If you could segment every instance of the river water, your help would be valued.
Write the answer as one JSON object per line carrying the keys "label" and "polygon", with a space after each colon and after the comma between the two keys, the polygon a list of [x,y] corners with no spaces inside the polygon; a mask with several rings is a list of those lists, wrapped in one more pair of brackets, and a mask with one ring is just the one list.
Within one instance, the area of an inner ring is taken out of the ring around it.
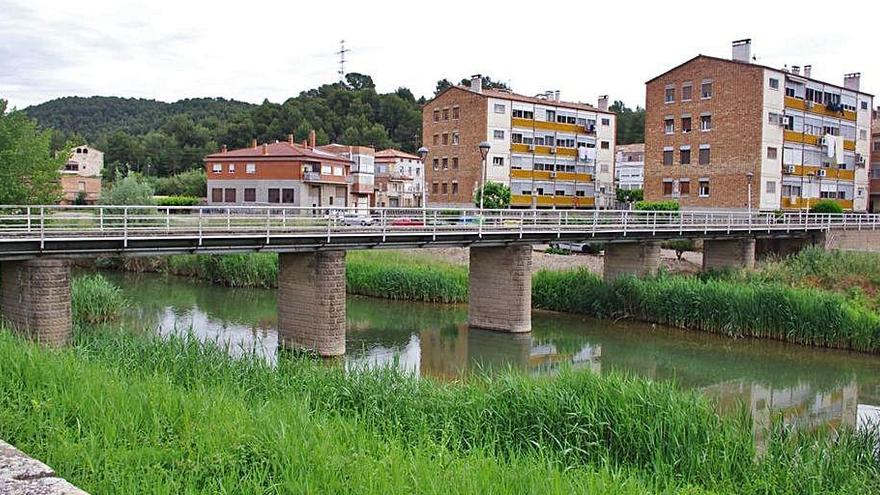
{"label": "river water", "polygon": [[[658,380],[673,379],[684,388],[695,389],[714,398],[722,410],[745,404],[760,431],[770,423],[771,414],[781,414],[786,423],[810,430],[819,426],[858,425],[880,421],[880,358],[866,354],[811,348],[766,340],[739,340],[633,322],[609,322],[573,315],[534,311],[532,334],[516,335],[470,329],[466,326],[466,307],[404,302],[349,296],[347,310],[348,327],[345,366],[350,370],[374,366],[394,366],[421,377],[449,380],[468,372],[514,368],[530,374],[554,374],[563,364],[597,373],[623,371]],[[109,272],[104,274],[119,285],[133,304],[127,315],[128,326],[166,334],[191,331],[201,339],[227,344],[233,354],[256,351],[270,361],[277,359],[276,294],[274,290],[225,288],[174,276]]]}

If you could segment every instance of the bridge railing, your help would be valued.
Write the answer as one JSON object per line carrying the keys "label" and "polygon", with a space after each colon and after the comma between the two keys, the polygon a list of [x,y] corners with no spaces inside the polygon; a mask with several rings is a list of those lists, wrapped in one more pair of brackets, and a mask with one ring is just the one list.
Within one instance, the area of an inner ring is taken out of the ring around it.
{"label": "bridge railing", "polygon": [[261,233],[268,236],[291,234],[366,234],[404,232],[434,233],[475,232],[481,234],[495,232],[580,232],[591,234],[614,231],[625,235],[631,232],[678,232],[682,233],[732,231],[824,230],[835,228],[879,230],[880,214],[817,214],[802,212],[775,213],[736,211],[688,211],[674,212],[618,210],[556,210],[516,209],[492,210],[437,208],[399,208],[256,206],[46,206],[0,206],[0,237],[57,237],[190,235],[207,236]]}

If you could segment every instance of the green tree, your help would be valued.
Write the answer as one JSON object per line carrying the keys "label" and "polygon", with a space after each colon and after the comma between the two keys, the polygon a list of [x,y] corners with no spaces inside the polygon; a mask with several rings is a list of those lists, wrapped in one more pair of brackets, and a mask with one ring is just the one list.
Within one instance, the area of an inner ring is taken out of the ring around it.
{"label": "green tree", "polygon": [[616,198],[619,202],[628,203],[635,203],[643,200],[644,198],[643,189],[635,189],[631,190],[623,189],[616,189],[615,194]]}
{"label": "green tree", "polygon": [[7,102],[0,99],[0,204],[55,204],[60,198],[60,170],[69,157],[69,147],[65,147],[57,153],[52,153],[52,132],[38,130],[36,122],[28,118],[24,113],[17,111],[6,113]]}
{"label": "green tree", "polygon": [[119,178],[121,174],[118,170],[115,174],[117,178],[108,192],[102,194],[101,199],[102,204],[113,205],[153,205],[155,201],[153,197],[154,193],[153,189],[149,182],[140,174],[136,172],[130,171],[123,177]]}
{"label": "green tree", "polygon": [[836,201],[830,200],[824,199],[826,200],[821,200],[813,204],[810,209],[810,213],[825,213],[838,214],[843,213],[843,208]]}
{"label": "green tree", "polygon": [[608,109],[616,114],[617,144],[621,144],[644,143],[645,110],[637,106],[634,110],[629,108],[621,101],[615,101]]}
{"label": "green tree", "polygon": [[485,209],[504,209],[510,207],[511,197],[511,191],[509,187],[500,183],[490,181],[486,183],[482,189],[476,189],[474,197],[474,203],[478,208],[480,205],[480,198],[482,194],[485,194],[483,205]]}

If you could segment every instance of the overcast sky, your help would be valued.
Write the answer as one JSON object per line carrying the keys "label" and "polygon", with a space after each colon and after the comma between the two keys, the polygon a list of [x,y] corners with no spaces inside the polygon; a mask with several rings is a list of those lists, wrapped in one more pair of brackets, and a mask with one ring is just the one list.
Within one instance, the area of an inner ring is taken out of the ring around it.
{"label": "overcast sky", "polygon": [[852,3],[837,11],[827,2],[802,1],[797,3],[742,0],[735,2],[690,1],[668,2],[618,0],[609,2],[493,2],[447,0],[442,2],[393,1],[194,1],[0,0],[0,96],[20,108],[65,95],[105,95],[152,98],[167,101],[190,97],[225,97],[258,103],[265,99],[279,103],[303,90],[337,79],[339,41],[344,38],[349,49],[346,71],[370,74],[382,93],[405,85],[417,96],[431,96],[437,80],[446,77],[453,81],[478,72],[509,83],[514,90],[528,95],[557,88],[565,100],[592,102],[602,93],[633,106],[644,102],[644,81],[699,53],[729,57],[731,40],[749,37],[759,63],[772,66],[812,64],[814,77],[841,84],[844,72],[862,71],[862,90],[880,93],[880,48],[876,35],[880,2],[862,2],[863,15],[855,14]]}

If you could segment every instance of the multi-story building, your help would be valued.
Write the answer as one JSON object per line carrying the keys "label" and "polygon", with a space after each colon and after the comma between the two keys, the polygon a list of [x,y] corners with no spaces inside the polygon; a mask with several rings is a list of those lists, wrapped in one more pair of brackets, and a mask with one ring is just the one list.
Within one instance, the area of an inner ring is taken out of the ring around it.
{"label": "multi-story building", "polygon": [[614,192],[615,115],[607,110],[608,97],[600,98],[599,107],[561,101],[558,92],[549,92],[533,97],[482,87],[482,77],[474,76],[469,86],[451,86],[423,106],[423,142],[428,149],[425,172],[428,203],[432,206],[473,206],[474,193],[482,182],[482,158],[478,145],[485,140],[491,144],[486,160],[485,180],[510,186],[513,207],[591,207],[609,204]]}
{"label": "multi-story building", "polygon": [[255,139],[248,148],[228,150],[223,146],[220,152],[206,156],[204,160],[207,177],[208,203],[214,205],[266,205],[277,204],[289,206],[349,206],[349,180],[352,163],[349,158],[315,148],[315,135],[311,132],[309,141],[301,144],[295,143],[292,135],[285,141],[258,145]]}
{"label": "multi-story building", "polygon": [[779,69],[753,63],[749,39],[734,42],[732,60],[700,55],[646,82],[645,177],[645,197],[650,200],[677,199],[683,208],[728,209],[752,208],[766,210],[807,208],[821,198],[836,200],[847,210],[865,211],[868,203],[868,182],[865,162],[868,154],[872,96],[859,90],[859,74],[847,74],[840,86],[812,78],[810,66]]}
{"label": "multi-story building", "polygon": [[615,184],[617,189],[631,190],[642,189],[644,185],[644,163],[645,147],[644,143],[633,143],[635,144],[621,145],[616,146],[616,155],[614,167],[615,175]]}
{"label": "multi-story building", "polygon": [[104,153],[92,147],[84,145],[76,147],[71,151],[71,155],[61,172],[62,204],[72,204],[76,203],[91,204],[97,203],[100,198],[101,188],[101,178],[104,162]]}
{"label": "multi-story building", "polygon": [[880,212],[880,106],[874,110],[871,127],[872,140],[871,141],[871,162],[870,173],[870,201],[869,210],[872,212]]}
{"label": "multi-story building", "polygon": [[374,174],[376,158],[376,152],[372,147],[360,146],[352,146],[336,144],[329,144],[317,147],[318,150],[334,154],[349,161],[347,180],[349,184],[349,198],[348,205],[360,208],[368,208],[373,205],[375,184]]}
{"label": "multi-story building", "polygon": [[423,163],[419,157],[394,149],[387,149],[376,152],[375,191],[375,206],[386,207],[423,207],[424,179]]}

